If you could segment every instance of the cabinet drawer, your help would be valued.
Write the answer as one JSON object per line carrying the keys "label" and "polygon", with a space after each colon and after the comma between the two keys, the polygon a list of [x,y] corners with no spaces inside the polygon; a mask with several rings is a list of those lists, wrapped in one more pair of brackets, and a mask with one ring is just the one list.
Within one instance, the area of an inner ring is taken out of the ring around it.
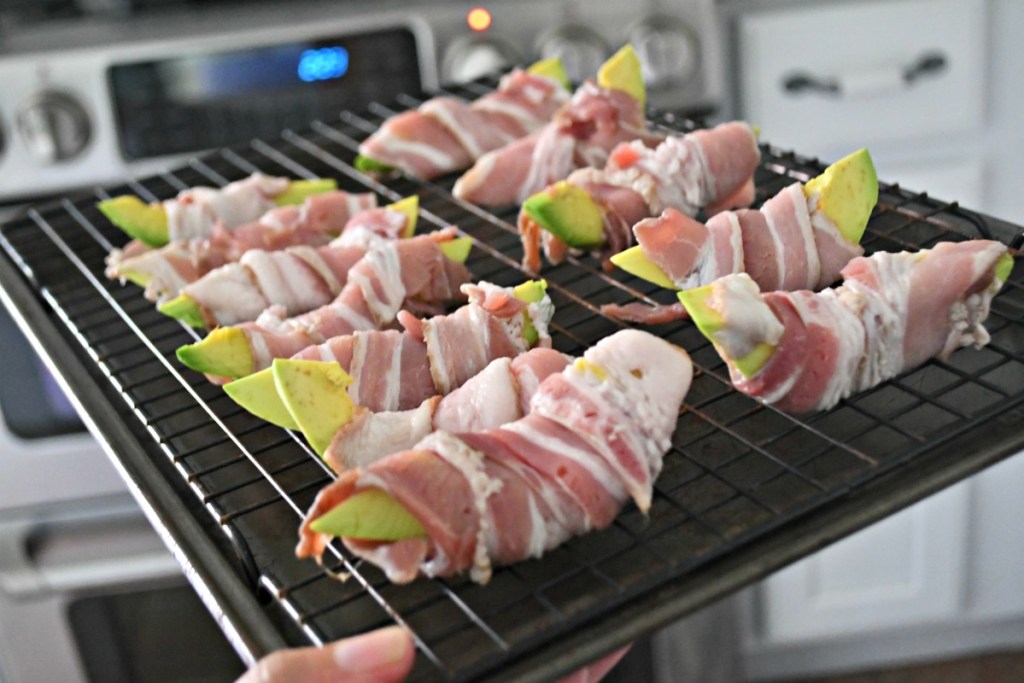
{"label": "cabinet drawer", "polygon": [[837,143],[859,146],[881,141],[963,133],[980,128],[983,121],[986,66],[984,60],[986,2],[982,0],[903,0],[836,4],[810,3],[793,8],[758,11],[739,17],[742,115],[762,127],[766,141],[807,152]]}

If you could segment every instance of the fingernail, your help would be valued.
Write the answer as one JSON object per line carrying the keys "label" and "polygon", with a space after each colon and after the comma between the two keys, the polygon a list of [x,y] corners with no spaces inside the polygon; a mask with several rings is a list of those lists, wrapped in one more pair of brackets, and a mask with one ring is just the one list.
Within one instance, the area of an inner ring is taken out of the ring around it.
{"label": "fingernail", "polygon": [[408,635],[398,626],[392,626],[348,639],[333,646],[333,658],[339,669],[349,672],[366,672],[396,663],[406,655],[410,644]]}

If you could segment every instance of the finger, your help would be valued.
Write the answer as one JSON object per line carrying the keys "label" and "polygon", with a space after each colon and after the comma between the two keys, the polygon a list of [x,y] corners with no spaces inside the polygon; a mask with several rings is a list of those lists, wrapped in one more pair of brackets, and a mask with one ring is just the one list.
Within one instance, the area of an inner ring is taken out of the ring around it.
{"label": "finger", "polygon": [[235,683],[354,683],[397,683],[407,676],[412,666],[415,654],[413,644],[407,633],[399,627],[393,626],[332,643],[320,648],[308,648],[280,650],[262,659]]}
{"label": "finger", "polygon": [[602,679],[622,658],[629,651],[631,644],[596,661],[565,678],[561,679],[558,683],[596,683]]}

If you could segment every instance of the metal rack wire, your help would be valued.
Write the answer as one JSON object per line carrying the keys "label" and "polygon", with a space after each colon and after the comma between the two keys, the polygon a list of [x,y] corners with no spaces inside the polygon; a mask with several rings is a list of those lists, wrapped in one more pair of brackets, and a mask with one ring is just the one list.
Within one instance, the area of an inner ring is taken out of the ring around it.
{"label": "metal rack wire", "polygon": [[[374,104],[366,114],[344,113],[337,123],[316,122],[307,130],[208,155],[162,175],[35,208],[0,231],[6,259],[1,270],[15,268],[42,300],[73,348],[119,399],[98,390],[81,399],[87,410],[114,411],[140,431],[140,448],[163,458],[190,514],[206,514],[236,556],[239,575],[259,597],[286,644],[322,643],[397,621],[413,634],[420,652],[412,680],[473,680],[479,678],[550,678],[721,593],[885,512],[867,493],[911,480],[925,463],[956,458],[965,439],[985,454],[975,468],[1011,453],[1024,441],[1007,423],[1018,418],[1024,399],[1024,295],[1019,271],[995,300],[988,324],[993,342],[983,350],[964,350],[846,400],[831,411],[792,417],[731,390],[724,365],[707,342],[687,323],[660,325],[654,331],[689,350],[698,370],[647,516],[629,506],[609,529],[574,539],[542,558],[499,569],[486,587],[458,578],[393,586],[373,567],[354,561],[336,546],[326,569],[292,557],[297,521],[332,475],[297,435],[266,424],[234,405],[220,389],[176,362],[174,350],[198,338],[195,332],[156,312],[134,286],[123,286],[103,278],[104,257],[125,238],[99,215],[94,200],[129,191],[151,202],[197,184],[221,185],[255,171],[298,177],[335,176],[343,189],[377,192],[385,202],[418,193],[423,224],[438,228],[452,223],[475,240],[468,266],[476,278],[510,286],[527,277],[518,267],[521,256],[513,210],[489,213],[451,197],[451,179],[425,183],[399,177],[378,183],[352,167],[359,141],[397,109]],[[667,293],[621,272],[607,273],[590,258],[572,258],[543,272],[557,309],[552,328],[556,348],[573,355],[621,326],[600,314],[601,303],[666,302]],[[863,241],[867,251],[928,247],[941,240],[990,234],[991,225],[954,205],[886,184]],[[791,182],[815,175],[824,166],[816,160],[764,146],[764,164],[757,174],[758,204]],[[786,546],[728,584],[700,593],[688,582],[766,543]],[[806,532],[799,526],[831,509],[860,509],[859,521]],[[665,115],[657,121],[669,129],[687,130],[694,124]],[[944,466],[933,487],[967,472]],[[415,107],[421,100],[406,96],[396,107]],[[890,492],[889,501],[910,502]]]}

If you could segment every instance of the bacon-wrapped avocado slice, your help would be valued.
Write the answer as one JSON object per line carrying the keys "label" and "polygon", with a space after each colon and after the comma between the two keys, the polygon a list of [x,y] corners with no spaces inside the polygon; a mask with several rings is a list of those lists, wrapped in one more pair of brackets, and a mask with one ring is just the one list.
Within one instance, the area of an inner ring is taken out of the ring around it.
{"label": "bacon-wrapped avocado slice", "polygon": [[[185,365],[204,374],[231,379],[238,379],[252,374],[256,370],[244,330],[237,327],[222,327],[214,330],[202,340],[178,348],[176,352],[177,358]],[[436,243],[438,248],[449,260],[458,263],[464,263],[472,247],[472,237],[460,237]]]}
{"label": "bacon-wrapped avocado slice", "polygon": [[[340,538],[348,538],[369,541],[395,541],[410,538],[425,537],[427,532],[417,518],[401,503],[384,491],[374,488],[368,488],[356,493],[310,522],[309,528],[317,533]],[[599,382],[607,381],[607,374],[602,367],[587,359],[580,357],[573,363],[580,372],[589,373]],[[290,380],[298,379],[300,384],[294,385],[296,405],[303,405],[305,390],[301,366],[297,365],[287,371]],[[329,436],[324,448],[331,442]],[[305,431],[308,440],[311,435]]]}
{"label": "bacon-wrapped avocado slice", "polygon": [[[150,204],[133,195],[121,195],[97,203],[97,208],[117,227],[133,238],[151,247],[160,247],[166,245],[169,240],[167,215],[162,204],[158,203]],[[338,189],[336,180],[329,178],[312,179],[291,181],[285,191],[275,196],[274,201],[278,206],[302,204],[308,197]]]}
{"label": "bacon-wrapped avocado slice", "polygon": [[[194,328],[204,328],[209,326],[204,316],[201,305],[197,302],[187,293],[183,293],[156,306],[160,312],[170,317],[175,318]],[[412,237],[415,233],[418,217],[418,195],[412,195],[383,208],[400,212],[406,215],[407,221],[401,236],[405,238]],[[448,247],[448,254],[454,261],[465,262],[466,256],[460,256],[460,247]],[[126,277],[131,280],[131,276],[129,272]],[[143,287],[144,283],[135,282]]]}
{"label": "bacon-wrapped avocado slice", "polygon": [[[878,181],[873,161],[867,149],[860,149],[827,167],[822,173],[804,184],[803,189],[810,206],[814,206],[832,221],[844,239],[853,245],[860,242],[878,197]],[[669,276],[646,254],[642,246],[636,245],[610,257],[614,265],[635,276],[669,289],[680,289]],[[556,230],[563,232],[571,228],[567,225],[558,225],[551,233],[560,236]],[[558,208],[550,208],[548,213],[555,213]]]}
{"label": "bacon-wrapped avocado slice", "polygon": [[[321,404],[310,401],[287,401],[283,395],[283,387],[276,379],[280,373],[292,379],[291,387],[303,387],[302,378],[297,376],[300,371],[312,385],[324,392],[323,403],[352,403],[346,391],[348,384],[339,381],[335,371],[340,369],[337,363],[330,361],[313,361],[293,359],[276,359],[271,367],[240,378],[225,385],[225,390],[234,401],[254,415],[281,427],[303,431],[311,445],[321,456],[330,442],[330,437],[351,419],[351,413],[322,413],[316,407]],[[514,287],[512,291],[515,297],[529,304],[541,302],[546,295],[546,282],[542,280],[531,280]],[[539,335],[533,320],[524,312],[522,335],[529,347],[537,343]],[[314,433],[307,433],[306,428],[312,428]],[[299,369],[293,371],[291,365]]]}
{"label": "bacon-wrapped avocado slice", "polygon": [[[567,90],[572,88],[560,58],[554,57],[541,60],[528,67],[527,71],[532,74],[545,77],[559,83]],[[397,169],[389,164],[382,162],[364,154],[358,154],[353,163],[354,167],[361,172],[371,175],[394,173]]]}

